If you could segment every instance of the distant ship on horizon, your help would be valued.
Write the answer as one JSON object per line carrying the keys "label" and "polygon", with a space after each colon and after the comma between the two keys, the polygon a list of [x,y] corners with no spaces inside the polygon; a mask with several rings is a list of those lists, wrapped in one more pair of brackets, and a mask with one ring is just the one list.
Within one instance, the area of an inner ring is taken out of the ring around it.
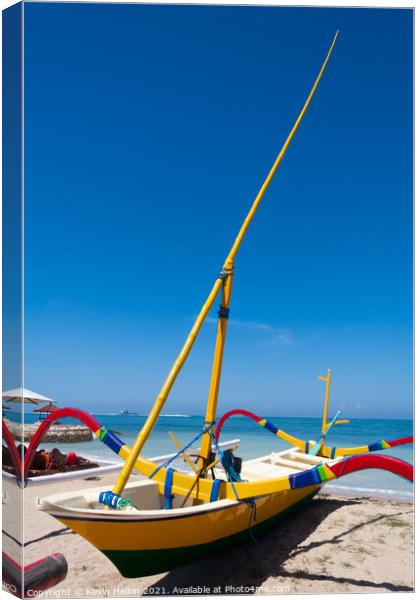
{"label": "distant ship on horizon", "polygon": [[138,416],[136,412],[132,412],[127,410],[121,410],[119,414],[122,416]]}

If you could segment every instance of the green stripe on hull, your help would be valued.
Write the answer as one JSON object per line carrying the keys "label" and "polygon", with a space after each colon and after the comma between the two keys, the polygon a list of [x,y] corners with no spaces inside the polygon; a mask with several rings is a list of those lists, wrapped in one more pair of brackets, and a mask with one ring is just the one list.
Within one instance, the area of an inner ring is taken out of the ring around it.
{"label": "green stripe on hull", "polygon": [[[251,539],[249,530],[245,529],[239,533],[205,544],[167,549],[151,550],[112,550],[102,551],[113,563],[122,575],[126,578],[134,578],[166,572],[217,552],[242,541]],[[316,491],[280,513],[260,523],[252,528],[252,533],[260,533],[272,527],[309,502],[316,495]]]}

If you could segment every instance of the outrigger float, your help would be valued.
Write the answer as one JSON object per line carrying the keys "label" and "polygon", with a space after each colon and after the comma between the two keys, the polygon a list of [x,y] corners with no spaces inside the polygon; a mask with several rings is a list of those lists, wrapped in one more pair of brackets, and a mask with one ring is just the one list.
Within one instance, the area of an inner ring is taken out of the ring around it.
{"label": "outrigger float", "polygon": [[[229,412],[216,423],[216,414],[234,271],[234,261],[242,241],[261,201],[301,122],[318,86],[337,40],[337,32],[319,73],[299,115],[246,217],[218,276],[132,448],[130,448],[111,431],[100,425],[91,415],[76,409],[62,409],[50,416],[42,425],[46,429],[55,419],[67,416],[77,417],[91,428],[98,438],[125,461],[112,491],[101,488],[68,492],[38,499],[39,509],[47,512],[86,539],[111,560],[124,577],[138,577],[167,571],[243,539],[248,539],[258,532],[273,525],[311,499],[325,483],[361,469],[383,469],[413,481],[413,466],[396,458],[370,453],[412,442],[413,438],[382,441],[356,448],[327,447],[324,442],[329,429],[340,422],[338,414],[328,423],[330,372],[322,379],[327,383],[320,439],[316,441],[301,440],[279,429],[269,421],[247,411]],[[184,458],[186,467],[173,468],[172,459],[159,465],[141,455],[142,450],[211,308],[220,294],[221,298],[211,380],[203,426],[194,439],[183,448],[172,434],[178,449],[175,458]],[[227,418],[238,413],[255,420],[258,424],[290,444],[289,449],[242,462],[233,454],[232,449],[222,450],[218,442],[221,429]],[[195,463],[186,451],[200,440],[201,447]],[[143,474],[147,479],[139,482],[127,482],[133,469]]]}

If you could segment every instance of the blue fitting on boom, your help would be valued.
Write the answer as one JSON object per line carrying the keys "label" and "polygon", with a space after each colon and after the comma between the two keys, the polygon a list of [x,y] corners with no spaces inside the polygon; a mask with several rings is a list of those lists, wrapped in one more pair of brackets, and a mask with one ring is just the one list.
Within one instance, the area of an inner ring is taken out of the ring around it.
{"label": "blue fitting on boom", "polygon": [[103,491],[105,492],[100,492],[99,497],[99,503],[103,504],[112,508],[118,508],[118,502],[120,498],[121,497],[117,494],[116,494],[111,491]]}
{"label": "blue fitting on boom", "polygon": [[229,268],[223,267],[222,268],[219,273],[218,278],[222,280],[224,283],[228,278],[229,276],[233,275],[233,268]]}
{"label": "blue fitting on boom", "polygon": [[132,501],[127,498],[123,498],[117,494],[109,490],[109,491],[100,492],[99,497],[99,503],[103,504],[111,508],[120,509],[126,506],[132,506]]}
{"label": "blue fitting on boom", "polygon": [[229,308],[220,305],[220,310],[219,308],[218,314],[220,319],[228,319],[229,317]]}

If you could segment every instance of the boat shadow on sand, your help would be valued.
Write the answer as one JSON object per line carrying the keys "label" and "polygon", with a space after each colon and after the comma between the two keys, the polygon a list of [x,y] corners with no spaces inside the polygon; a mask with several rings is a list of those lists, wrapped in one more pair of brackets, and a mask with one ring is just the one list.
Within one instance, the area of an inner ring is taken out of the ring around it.
{"label": "boat shadow on sand", "polygon": [[280,579],[273,584],[284,589],[278,589],[276,593],[294,592],[296,580],[325,583],[329,582],[349,586],[357,586],[361,592],[367,590],[412,591],[413,587],[386,582],[379,582],[325,573],[321,564],[314,562],[315,566],[310,569],[286,568],[284,564],[295,557],[303,558],[309,551],[323,547],[330,554],[340,549],[340,545],[345,543],[347,537],[358,530],[386,519],[404,514],[397,505],[393,514],[384,514],[356,524],[349,528],[341,530],[334,536],[304,544],[306,540],[331,513],[343,507],[363,504],[359,499],[341,499],[321,497],[314,500],[294,515],[255,540],[250,538],[249,542],[218,553],[211,557],[197,561],[192,564],[167,573],[149,587],[159,588],[161,593],[171,594],[182,589],[204,587],[209,588],[208,594],[230,594],[275,593],[265,588],[265,582],[271,577]]}

